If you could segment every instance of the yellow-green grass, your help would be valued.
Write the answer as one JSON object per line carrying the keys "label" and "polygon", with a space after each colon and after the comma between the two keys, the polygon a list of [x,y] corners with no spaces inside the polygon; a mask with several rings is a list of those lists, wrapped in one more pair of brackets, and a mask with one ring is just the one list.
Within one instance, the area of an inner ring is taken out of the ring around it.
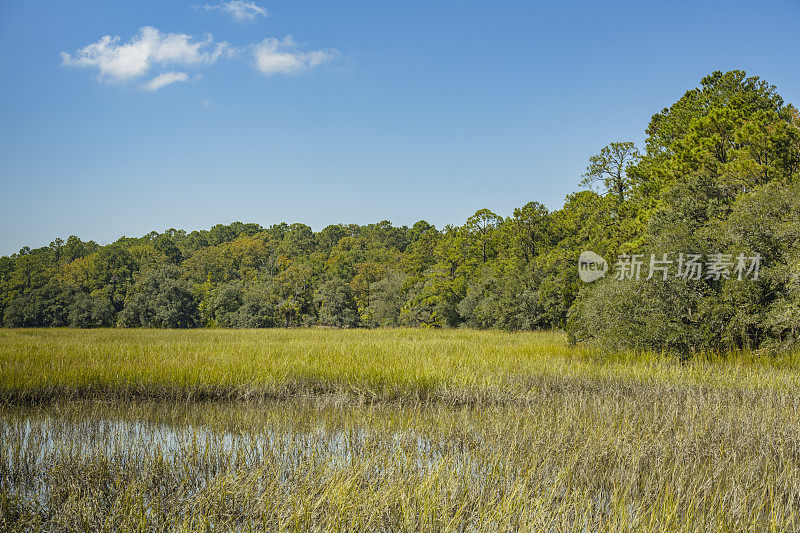
{"label": "yellow-green grass", "polygon": [[364,405],[318,398],[262,402],[81,402],[0,408],[0,530],[19,531],[285,531],[792,531],[800,528],[800,412],[775,392],[750,399],[734,393],[637,388],[598,391],[572,389],[540,394],[530,404],[451,408],[387,403]]}
{"label": "yellow-green grass", "polygon": [[592,388],[630,384],[663,387],[698,387],[747,391],[774,389],[794,393],[800,385],[800,358],[794,353],[776,357],[741,353],[713,357],[697,356],[685,363],[673,356],[658,353],[606,354],[584,347],[568,347],[564,335],[558,332],[514,333],[491,331],[398,329],[378,330],[273,329],[269,330],[138,330],[0,329],[0,398],[10,401],[34,401],[63,398],[269,398],[284,398],[298,396],[342,395],[363,400],[435,401],[453,404],[493,402],[527,402],[535,390],[567,387]]}
{"label": "yellow-green grass", "polygon": [[122,530],[311,531],[787,531],[800,529],[800,366],[797,354],[770,356],[742,352],[687,360],[656,353],[605,354],[585,347],[569,347],[562,333],[396,330],[304,330],[152,330],[0,330],[0,531]]}

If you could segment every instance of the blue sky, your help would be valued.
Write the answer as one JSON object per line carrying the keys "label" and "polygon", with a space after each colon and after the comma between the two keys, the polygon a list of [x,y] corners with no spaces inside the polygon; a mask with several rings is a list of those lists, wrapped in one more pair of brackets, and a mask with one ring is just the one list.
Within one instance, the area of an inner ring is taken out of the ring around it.
{"label": "blue sky", "polygon": [[38,247],[71,234],[103,243],[166,228],[198,229],[238,220],[269,225],[283,221],[307,223],[316,229],[338,222],[369,223],[387,219],[400,226],[424,219],[436,225],[458,224],[484,206],[506,217],[517,207],[535,199],[554,209],[577,187],[588,157],[613,140],[641,141],[650,116],[675,100],[711,71],[740,68],[774,83],[788,102],[800,103],[800,5],[795,1],[737,2],[395,2],[356,1],[156,2],[12,2],[1,0],[0,17],[0,254],[14,253],[24,245]]}

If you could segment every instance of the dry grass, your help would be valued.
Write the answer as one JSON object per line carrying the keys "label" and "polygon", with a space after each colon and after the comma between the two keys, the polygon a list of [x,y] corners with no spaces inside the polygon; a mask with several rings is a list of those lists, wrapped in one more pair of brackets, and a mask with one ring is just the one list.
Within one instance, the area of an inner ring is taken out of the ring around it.
{"label": "dry grass", "polygon": [[[0,530],[40,530],[487,531],[783,531],[800,529],[800,391],[794,355],[777,360],[741,354],[717,361],[697,360],[684,364],[652,354],[605,355],[566,348],[559,334],[512,334],[464,331],[52,331],[1,331],[0,336],[0,380],[6,405],[0,409]],[[202,396],[219,398],[213,402],[187,401]],[[100,391],[107,400],[88,397]]]}

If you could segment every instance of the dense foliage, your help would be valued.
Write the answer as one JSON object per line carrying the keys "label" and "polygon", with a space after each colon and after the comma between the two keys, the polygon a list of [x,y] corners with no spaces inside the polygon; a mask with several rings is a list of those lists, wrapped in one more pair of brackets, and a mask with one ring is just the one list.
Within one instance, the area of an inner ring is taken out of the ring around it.
{"label": "dense foliage", "polygon": [[[53,241],[49,246],[0,258],[0,319],[5,326],[254,327],[319,325],[333,327],[417,326],[522,329],[567,327],[573,340],[591,340],[610,347],[672,348],[683,351],[735,346],[792,345],[800,335],[800,118],[796,109],[784,103],[774,87],[741,71],[715,72],[671,106],[652,116],[643,153],[630,142],[613,142],[590,160],[580,191],[567,197],[564,207],[552,212],[532,201],[505,218],[482,208],[461,226],[438,229],[421,220],[411,227],[394,227],[387,221],[369,225],[339,224],[315,232],[304,224],[278,224],[267,228],[238,222],[189,233],[173,229],[102,246],[73,237]],[[657,254],[682,252],[759,254],[764,258],[760,278],[743,283],[735,279],[660,279],[619,281],[609,278],[591,285],[580,282],[576,266],[579,253],[587,248],[611,259],[621,253]]]}
{"label": "dense foliage", "polygon": [[584,290],[570,310],[570,330],[576,340],[593,339],[609,347],[672,349],[686,353],[699,350],[750,347],[787,348],[799,342],[800,330],[800,116],[793,106],[785,105],[774,86],[738,71],[713,74],[703,79],[701,87],[687,92],[679,101],[651,118],[645,154],[626,167],[624,196],[607,187],[623,215],[610,252],[632,252],[660,257],[665,253],[695,252],[707,257],[718,254],[762,257],[758,278],[742,281],[732,274],[685,279],[674,276],[639,281],[607,279]]}

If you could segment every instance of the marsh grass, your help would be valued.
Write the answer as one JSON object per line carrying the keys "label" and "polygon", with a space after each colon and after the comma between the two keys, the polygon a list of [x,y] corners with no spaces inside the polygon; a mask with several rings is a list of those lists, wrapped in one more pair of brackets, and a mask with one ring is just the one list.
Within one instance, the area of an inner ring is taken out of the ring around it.
{"label": "marsh grass", "polygon": [[797,528],[800,439],[796,403],[769,394],[749,398],[736,394],[641,387],[618,395],[576,390],[545,394],[524,407],[442,408],[375,404],[360,406],[333,398],[285,402],[141,403],[137,402],[77,403],[3,410],[0,461],[0,500],[4,525],[10,529],[49,530],[180,529],[333,530],[434,531],[557,530],[784,530]]}
{"label": "marsh grass", "polygon": [[133,399],[283,399],[300,396],[344,395],[364,401],[430,402],[452,404],[526,402],[536,388],[599,387],[646,383],[742,389],[782,388],[794,389],[800,387],[800,359],[794,354],[772,357],[743,353],[714,358],[702,356],[683,363],[675,356],[653,353],[607,355],[589,348],[569,348],[561,333],[513,333],[460,330],[193,330],[94,330],[40,329],[36,330],[0,330],[0,399],[17,403],[88,398]]}
{"label": "marsh grass", "polygon": [[652,354],[605,354],[567,348],[561,335],[457,331],[95,331],[0,331],[0,360],[4,403],[0,411],[0,530],[431,531],[797,531],[800,506],[800,394],[794,357],[772,358],[743,353],[720,360],[702,357],[686,363]]}

